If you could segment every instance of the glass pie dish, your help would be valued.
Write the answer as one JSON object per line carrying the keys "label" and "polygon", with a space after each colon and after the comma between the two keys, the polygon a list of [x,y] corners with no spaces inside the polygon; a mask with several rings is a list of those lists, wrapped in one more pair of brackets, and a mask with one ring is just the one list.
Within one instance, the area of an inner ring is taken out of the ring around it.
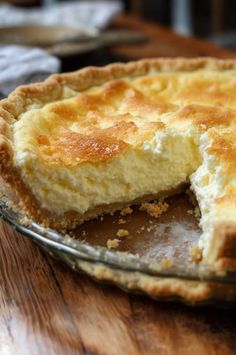
{"label": "glass pie dish", "polygon": [[[139,206],[132,208],[132,213],[122,216],[118,212],[111,216],[107,215],[85,223],[67,234],[63,234],[49,228],[45,228],[28,218],[16,209],[6,196],[0,197],[0,216],[8,223],[19,232],[34,241],[54,257],[65,263],[74,270],[83,272],[100,281],[112,283],[129,292],[142,293],[159,300],[178,300],[190,304],[207,304],[211,303],[222,306],[234,305],[236,300],[236,270],[228,270],[223,273],[216,270],[211,265],[204,265],[193,260],[192,250],[196,249],[199,236],[201,232],[194,214],[193,207],[185,193],[167,199],[170,208],[158,218],[154,218],[144,211],[140,211]],[[118,240],[116,250],[106,248],[107,241]],[[119,230],[127,230],[126,236],[119,237]]]}

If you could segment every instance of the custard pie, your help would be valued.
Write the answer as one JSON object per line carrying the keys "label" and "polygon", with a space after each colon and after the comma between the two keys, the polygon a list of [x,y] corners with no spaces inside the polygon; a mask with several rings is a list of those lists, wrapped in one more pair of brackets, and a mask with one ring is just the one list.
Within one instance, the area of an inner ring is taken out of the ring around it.
{"label": "custard pie", "polygon": [[70,229],[81,223],[104,213],[110,213],[128,206],[180,192],[189,184],[198,202],[201,214],[200,222],[202,229],[199,245],[203,254],[203,262],[212,263],[223,266],[236,265],[236,61],[207,58],[190,59],[178,58],[174,59],[152,59],[124,64],[117,63],[101,68],[89,67],[73,73],[54,75],[42,83],[17,88],[9,97],[0,103],[0,128],[1,132],[0,149],[1,154],[0,167],[1,176],[17,195],[21,206],[27,214],[39,222],[59,230]]}

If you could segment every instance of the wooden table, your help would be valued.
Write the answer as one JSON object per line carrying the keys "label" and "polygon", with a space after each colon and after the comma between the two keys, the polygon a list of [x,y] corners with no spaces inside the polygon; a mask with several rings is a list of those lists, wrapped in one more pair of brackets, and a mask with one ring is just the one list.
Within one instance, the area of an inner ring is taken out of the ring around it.
{"label": "wooden table", "polygon": [[[112,286],[101,285],[84,276],[75,273],[46,254],[32,242],[14,231],[1,221],[0,256],[0,355],[69,354],[102,354],[106,355],[119,354],[192,354],[236,354],[236,311],[215,309],[210,307],[202,308],[193,308],[178,304],[155,302],[143,296],[129,295]],[[115,54],[134,58],[157,55],[214,55],[220,57],[235,56],[235,53],[218,48],[199,40],[182,38],[156,25],[148,24],[136,19],[121,17],[115,21],[117,26],[124,27],[139,28],[150,36],[151,43],[135,46],[124,46],[111,49]]]}
{"label": "wooden table", "polygon": [[172,31],[159,25],[141,20],[140,18],[133,16],[127,16],[123,15],[118,17],[113,22],[114,27],[131,29],[134,30],[138,30],[147,35],[150,40],[142,44],[118,46],[112,49],[112,53],[125,58],[134,59],[139,59],[145,57],[157,57],[161,56],[168,57],[184,56],[185,57],[210,56],[224,58],[232,58],[236,57],[236,52],[218,47],[206,41],[197,38],[181,36],[172,32]]}

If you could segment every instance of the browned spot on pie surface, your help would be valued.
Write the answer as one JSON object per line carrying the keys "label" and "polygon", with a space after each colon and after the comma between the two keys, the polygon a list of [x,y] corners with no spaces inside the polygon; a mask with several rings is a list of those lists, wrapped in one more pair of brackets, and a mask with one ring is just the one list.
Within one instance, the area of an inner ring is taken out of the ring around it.
{"label": "browned spot on pie surface", "polygon": [[76,120],[78,113],[77,107],[73,104],[72,103],[69,105],[65,103],[62,102],[50,104],[50,112],[52,112],[57,115],[59,119],[64,118],[62,119],[69,120]]}
{"label": "browned spot on pie surface", "polygon": [[48,137],[44,135],[40,134],[42,135],[38,135],[37,138],[38,144],[42,145],[46,145],[50,144],[49,141]]}
{"label": "browned spot on pie surface", "polygon": [[220,132],[213,128],[208,133],[212,140],[211,146],[207,149],[209,153],[213,153],[219,162],[221,167],[222,167],[222,173],[228,174],[229,178],[231,174],[236,172],[236,163],[235,165],[236,157],[236,132],[232,132],[232,127],[230,133],[228,130],[222,131]]}
{"label": "browned spot on pie surface", "polygon": [[172,121],[177,122],[175,121],[180,121],[189,120],[198,128],[202,130],[206,130],[212,127],[217,126],[224,126],[226,127],[236,123],[236,111],[224,107],[206,106],[201,105],[197,104],[190,104],[192,105],[187,105],[180,109],[173,118]]}
{"label": "browned spot on pie surface", "polygon": [[236,103],[236,92],[235,87],[236,89],[235,79],[221,82],[221,80],[217,80],[217,78],[213,78],[199,79],[194,78],[188,83],[186,83],[185,87],[181,88],[174,96],[176,100],[184,100],[186,104],[195,102],[196,103],[210,104],[219,105],[230,106],[235,107]]}
{"label": "browned spot on pie surface", "polygon": [[127,122],[121,121],[103,130],[98,130],[98,131],[110,137],[113,137],[119,140],[125,140],[131,133],[132,135],[135,134],[138,130],[138,129],[135,123],[131,121]]}
{"label": "browned spot on pie surface", "polygon": [[44,143],[40,146],[41,155],[44,160],[55,162],[61,162],[67,165],[75,165],[82,162],[100,162],[110,160],[121,153],[128,147],[127,143],[113,136],[104,130],[98,130],[93,133],[86,135],[63,128],[62,128],[57,131],[58,134],[52,138],[48,144],[44,144],[46,138],[42,140],[42,135],[39,140]]}

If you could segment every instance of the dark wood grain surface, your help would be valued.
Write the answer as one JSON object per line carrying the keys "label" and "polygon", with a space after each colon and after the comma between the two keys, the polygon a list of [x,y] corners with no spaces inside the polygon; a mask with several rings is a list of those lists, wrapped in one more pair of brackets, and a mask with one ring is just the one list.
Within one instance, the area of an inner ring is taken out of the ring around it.
{"label": "dark wood grain surface", "polygon": [[[17,233],[3,222],[0,222],[0,355],[17,354],[23,355],[44,354],[103,354],[107,355],[118,354],[197,354],[236,354],[236,310],[221,310],[210,307],[200,308],[187,307],[180,304],[155,302],[143,296],[130,295],[112,286],[98,284],[83,275],[75,273],[46,254],[31,241]],[[202,42],[198,40],[193,40],[189,42],[156,25],[143,23],[136,19],[129,19],[124,17],[117,20],[116,25],[123,27],[138,27],[152,37],[159,33],[165,37],[165,46],[160,46],[157,52],[157,45],[145,44],[143,48],[136,46],[125,46],[111,49],[120,55],[136,58],[143,56],[162,55],[187,55],[214,55],[220,57],[234,56],[235,54]],[[188,43],[194,43],[188,49]],[[170,47],[175,44],[174,50]]]}
{"label": "dark wood grain surface", "polygon": [[116,18],[113,23],[113,27],[123,28],[141,31],[143,33],[148,37],[148,42],[130,45],[123,45],[117,46],[112,49],[112,53],[125,58],[134,59],[139,59],[143,57],[156,57],[160,56],[169,57],[183,56],[185,57],[208,56],[224,58],[236,58],[236,52],[231,50],[221,48],[204,40],[192,37],[182,36],[174,33],[169,29],[154,23],[148,22],[134,16],[127,16],[123,15]]}
{"label": "dark wood grain surface", "polygon": [[46,254],[34,243],[17,233],[1,221],[0,274],[1,295],[0,306],[0,354],[104,354],[194,354],[235,354],[236,344],[236,311],[215,309],[211,307],[199,308],[188,307],[175,303],[155,302],[143,296],[130,295],[112,286],[98,284],[83,275],[75,273]]}

